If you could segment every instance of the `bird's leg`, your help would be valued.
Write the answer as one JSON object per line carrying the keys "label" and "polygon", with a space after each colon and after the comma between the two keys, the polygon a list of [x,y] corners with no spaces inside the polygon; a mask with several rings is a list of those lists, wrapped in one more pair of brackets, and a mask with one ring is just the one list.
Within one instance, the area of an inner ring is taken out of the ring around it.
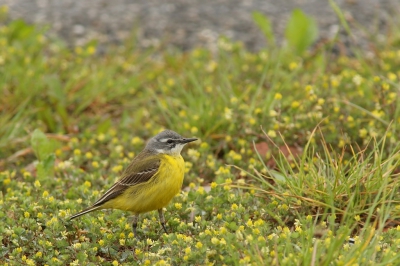
{"label": "bird's leg", "polygon": [[138,223],[138,219],[139,215],[137,214],[136,213],[133,217],[132,227],[134,235],[134,237],[137,237],[137,235],[136,231]]}
{"label": "bird's leg", "polygon": [[168,233],[165,226],[165,219],[162,208],[160,209],[158,209],[159,216],[160,222],[162,226],[163,230],[164,228],[165,233],[167,233],[168,235]]}

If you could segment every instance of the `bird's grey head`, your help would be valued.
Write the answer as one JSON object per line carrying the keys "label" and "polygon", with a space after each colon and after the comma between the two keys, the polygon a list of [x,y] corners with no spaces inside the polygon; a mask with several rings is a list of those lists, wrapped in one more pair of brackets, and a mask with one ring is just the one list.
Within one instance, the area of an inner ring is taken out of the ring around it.
{"label": "bird's grey head", "polygon": [[171,130],[165,130],[150,139],[146,146],[146,149],[154,152],[168,154],[173,155],[179,155],[182,149],[187,143],[197,140],[197,138],[184,138],[177,133]]}

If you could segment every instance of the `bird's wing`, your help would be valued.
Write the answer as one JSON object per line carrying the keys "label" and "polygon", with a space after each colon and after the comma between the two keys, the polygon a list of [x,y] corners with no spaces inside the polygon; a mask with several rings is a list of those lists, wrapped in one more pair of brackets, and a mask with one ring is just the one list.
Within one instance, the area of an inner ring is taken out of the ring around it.
{"label": "bird's wing", "polygon": [[110,200],[115,198],[123,193],[128,187],[134,186],[138,184],[147,182],[149,180],[158,172],[160,164],[160,158],[153,156],[143,156],[142,157],[140,153],[131,163],[126,169],[123,174],[120,180],[115,183],[102,197],[93,204],[93,207],[99,206]]}

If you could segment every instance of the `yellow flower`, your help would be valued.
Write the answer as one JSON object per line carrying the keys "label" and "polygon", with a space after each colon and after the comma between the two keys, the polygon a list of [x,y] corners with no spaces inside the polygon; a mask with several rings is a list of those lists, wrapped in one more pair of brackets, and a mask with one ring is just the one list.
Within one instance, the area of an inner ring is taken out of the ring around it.
{"label": "yellow flower", "polygon": [[269,116],[274,117],[278,115],[278,114],[275,110],[271,109],[269,112]]}
{"label": "yellow flower", "polygon": [[178,113],[180,117],[186,117],[187,115],[186,111],[184,110],[180,110],[182,111],[178,111],[180,112]]}
{"label": "yellow flower", "polygon": [[197,249],[201,249],[203,246],[204,245],[200,242],[197,242],[195,246],[196,246]]}
{"label": "yellow flower", "polygon": [[341,139],[338,144],[339,147],[341,148],[345,146],[345,141]]}
{"label": "yellow flower", "polygon": [[396,81],[397,77],[396,74],[395,74],[391,72],[387,74],[388,78],[392,81]]}
{"label": "yellow flower", "polygon": [[175,80],[172,78],[168,78],[167,81],[167,85],[170,87],[174,85],[175,85]]}
{"label": "yellow flower", "polygon": [[254,226],[258,226],[257,227],[261,226],[265,223],[262,219],[258,219],[258,220],[254,222]]}
{"label": "yellow flower", "polygon": [[185,254],[187,254],[187,255],[191,253],[191,248],[189,247],[188,246],[185,250]]}
{"label": "yellow flower", "polygon": [[281,93],[277,93],[274,95],[274,99],[277,100],[283,99],[282,98],[282,94]]}
{"label": "yellow flower", "polygon": [[37,188],[39,188],[41,185],[39,180],[36,180],[34,183],[34,187]]}
{"label": "yellow flower", "polygon": [[91,45],[92,46],[88,46],[87,48],[87,52],[89,55],[93,55],[96,51],[96,47],[95,47]]}
{"label": "yellow flower", "polygon": [[34,261],[32,259],[28,259],[27,258],[26,263],[28,266],[32,266],[36,265]]}
{"label": "yellow flower", "polygon": [[118,173],[123,169],[123,166],[121,165],[116,165],[118,166],[114,166],[112,169],[113,172]]}
{"label": "yellow flower", "polygon": [[246,223],[246,224],[248,227],[252,227],[253,225],[253,223],[251,219],[249,219]]}
{"label": "yellow flower", "polygon": [[11,179],[9,178],[7,178],[3,180],[3,184],[6,185],[8,185],[11,181]]}
{"label": "yellow flower", "polygon": [[67,214],[65,210],[60,210],[59,212],[59,216],[64,217],[66,217],[66,213]]}
{"label": "yellow flower", "polygon": [[368,134],[368,133],[367,129],[363,128],[359,130],[359,135],[361,138],[365,138]]}
{"label": "yellow flower", "polygon": [[289,69],[292,70],[296,69],[298,66],[299,65],[295,62],[291,62],[289,65]]}
{"label": "yellow flower", "polygon": [[300,102],[296,101],[293,101],[291,105],[291,106],[293,109],[297,109],[300,105]]}
{"label": "yellow flower", "polygon": [[142,139],[138,137],[134,137],[131,141],[131,142],[133,145],[137,145],[142,144],[143,140]]}
{"label": "yellow flower", "polygon": [[214,72],[214,71],[217,67],[218,66],[217,62],[213,61],[210,61],[206,67],[206,70],[209,72]]}
{"label": "yellow flower", "polygon": [[77,149],[74,150],[74,155],[78,156],[81,155],[81,150]]}
{"label": "yellow flower", "polygon": [[235,150],[231,150],[228,155],[229,155],[230,159],[231,158],[235,161],[240,161],[242,158],[242,156],[234,151]]}
{"label": "yellow flower", "polygon": [[193,134],[197,134],[198,132],[198,128],[196,127],[192,127],[191,130],[192,135]]}
{"label": "yellow flower", "polygon": [[215,237],[214,236],[211,240],[212,244],[217,245],[221,242]]}
{"label": "yellow flower", "polygon": [[363,81],[363,78],[359,75],[358,74],[354,76],[352,80],[355,85],[360,86]]}
{"label": "yellow flower", "polygon": [[230,109],[226,107],[225,106],[224,112],[224,116],[227,120],[231,120],[232,119],[232,115],[233,115],[232,109]]}
{"label": "yellow flower", "polygon": [[287,204],[283,204],[278,207],[278,208],[282,209],[286,211],[290,208],[289,207]]}
{"label": "yellow flower", "polygon": [[227,168],[223,166],[220,166],[218,170],[217,170],[215,174],[218,175],[222,174],[226,174],[230,173],[230,170]]}
{"label": "yellow flower", "polygon": [[115,151],[118,153],[121,153],[123,151],[124,147],[122,145],[118,145],[115,147]]}
{"label": "yellow flower", "polygon": [[269,130],[267,134],[269,137],[274,138],[277,136],[276,132],[273,130]]}
{"label": "yellow flower", "polygon": [[102,133],[101,133],[97,136],[97,140],[102,141],[105,139],[105,135]]}
{"label": "yellow flower", "polygon": [[352,116],[348,116],[347,119],[347,121],[351,123],[352,122],[354,122],[354,118]]}
{"label": "yellow flower", "polygon": [[389,84],[385,82],[386,83],[382,83],[382,88],[385,92],[386,91],[390,89],[390,85]]}

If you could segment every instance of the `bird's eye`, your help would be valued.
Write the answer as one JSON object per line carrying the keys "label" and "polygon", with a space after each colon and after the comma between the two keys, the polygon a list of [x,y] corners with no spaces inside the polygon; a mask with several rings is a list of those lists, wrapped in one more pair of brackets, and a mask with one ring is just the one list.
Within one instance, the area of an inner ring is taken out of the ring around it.
{"label": "bird's eye", "polygon": [[173,143],[173,140],[172,139],[168,139],[167,142],[169,144]]}

